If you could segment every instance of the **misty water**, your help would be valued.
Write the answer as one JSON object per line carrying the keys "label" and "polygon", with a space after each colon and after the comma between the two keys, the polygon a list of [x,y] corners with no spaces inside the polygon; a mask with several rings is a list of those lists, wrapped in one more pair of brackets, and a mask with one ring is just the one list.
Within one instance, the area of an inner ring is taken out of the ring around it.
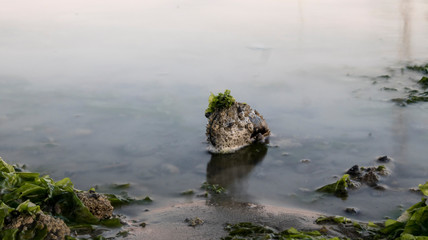
{"label": "misty water", "polygon": [[[196,196],[181,196],[180,192],[193,188],[199,194],[202,182],[221,183],[228,191],[228,201],[254,203],[299,208],[346,216],[345,207],[358,207],[362,213],[350,217],[362,220],[381,220],[386,216],[397,217],[402,210],[420,200],[422,196],[407,189],[428,181],[428,104],[421,103],[400,107],[389,99],[406,96],[401,89],[413,88],[422,75],[405,69],[408,64],[428,63],[428,2],[421,0],[381,1],[363,0],[295,0],[204,1],[184,0],[146,1],[45,1],[3,2],[0,13],[0,156],[10,163],[26,164],[28,170],[48,174],[57,180],[70,176],[76,188],[85,190],[97,186],[105,191],[119,191],[108,188],[111,184],[131,183],[128,194],[135,197],[150,196],[155,202],[143,206],[133,205],[117,210],[132,219],[144,218],[144,210],[202,199]],[[217,93],[229,88],[236,99],[249,104],[264,116],[272,132],[269,144],[253,146],[231,155],[211,155],[207,150],[204,113],[210,92]],[[388,189],[381,191],[365,186],[350,193],[347,199],[314,194],[315,188],[334,182],[352,165],[369,166],[377,164],[374,159],[383,155],[391,156],[395,161],[388,165],[393,174],[380,181]],[[384,91],[385,86],[399,91]],[[310,163],[302,163],[301,159],[310,159]]]}

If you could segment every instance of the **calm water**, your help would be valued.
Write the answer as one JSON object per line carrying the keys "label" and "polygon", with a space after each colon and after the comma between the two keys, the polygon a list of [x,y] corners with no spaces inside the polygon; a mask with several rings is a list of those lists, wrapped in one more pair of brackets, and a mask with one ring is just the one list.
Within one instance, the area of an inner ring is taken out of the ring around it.
{"label": "calm water", "polygon": [[[364,0],[298,0],[201,1],[189,0],[142,1],[47,1],[3,1],[0,11],[0,155],[8,162],[28,165],[29,170],[48,174],[58,180],[69,176],[80,190],[97,185],[103,187],[116,183],[132,183],[128,191],[131,196],[151,196],[155,201],[151,206],[130,206],[119,211],[137,219],[143,209],[164,206],[179,202],[192,201],[192,197],[182,197],[179,193],[187,189],[198,189],[204,181],[219,182],[228,189],[230,200],[302,208],[343,215],[345,207],[359,207],[362,214],[353,217],[364,220],[398,216],[400,210],[419,200],[420,196],[407,190],[428,180],[428,103],[399,108],[388,100],[403,93],[380,91],[384,87],[413,87],[420,74],[400,70],[408,64],[428,62],[428,2],[423,0],[380,1]],[[206,152],[204,112],[210,91],[216,93],[229,88],[237,100],[248,103],[264,115],[273,133],[269,146],[253,146],[233,155],[219,156]],[[379,154],[394,157],[393,174],[382,182],[389,188],[385,191],[377,191],[367,187],[351,192],[347,200],[313,194],[311,190],[331,182],[354,164],[366,166],[375,164],[374,160]],[[311,159],[309,164],[300,163],[300,159]],[[375,78],[387,74],[391,79]]]}

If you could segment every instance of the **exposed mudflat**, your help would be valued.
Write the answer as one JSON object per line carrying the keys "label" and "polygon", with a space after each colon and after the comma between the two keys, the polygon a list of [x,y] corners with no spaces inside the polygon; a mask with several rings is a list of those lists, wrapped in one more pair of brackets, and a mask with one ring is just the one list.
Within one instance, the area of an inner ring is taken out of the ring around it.
{"label": "exposed mudflat", "polygon": [[[145,227],[135,227],[130,230],[128,239],[178,239],[219,239],[228,234],[224,229],[225,223],[250,222],[263,225],[268,226],[281,231],[293,227],[302,230],[320,230],[323,226],[315,224],[315,220],[322,214],[298,209],[294,209],[271,206],[265,206],[250,204],[242,204],[230,206],[221,206],[207,205],[205,200],[189,203],[179,204],[169,207],[156,209],[149,211],[145,214],[146,218]],[[204,223],[194,226],[190,226],[186,219],[194,219],[197,218],[201,219]],[[341,234],[336,232],[328,232],[333,236],[341,236]]]}

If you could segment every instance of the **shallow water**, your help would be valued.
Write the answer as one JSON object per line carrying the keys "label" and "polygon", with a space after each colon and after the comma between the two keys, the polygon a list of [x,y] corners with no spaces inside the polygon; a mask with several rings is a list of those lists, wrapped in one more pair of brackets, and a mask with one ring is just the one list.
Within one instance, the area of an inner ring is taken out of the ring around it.
{"label": "shallow water", "polygon": [[[427,181],[428,104],[418,104],[401,108],[388,100],[404,93],[381,91],[384,86],[402,89],[407,86],[413,87],[420,74],[402,69],[408,64],[428,62],[428,3],[422,0],[382,1],[339,0],[320,1],[310,0],[288,1],[196,1],[192,0],[144,1],[81,1],[65,2],[48,0],[43,2],[19,1],[3,3],[0,14],[0,155],[8,162],[28,165],[28,169],[48,174],[57,179],[69,176],[80,190],[98,185],[102,190],[115,183],[132,183],[128,191],[131,196],[150,196],[156,201],[150,206],[131,206],[119,210],[131,218],[141,218],[144,209],[191,201],[194,197],[183,197],[179,193],[187,189],[198,189],[204,181],[219,182],[228,189],[229,202],[250,202],[302,208],[342,215],[345,207],[358,207],[362,213],[352,217],[363,220],[380,220],[386,216],[395,217],[404,209],[422,197],[407,190]],[[206,152],[204,112],[210,91],[216,93],[228,88],[237,100],[246,102],[263,114],[273,134],[268,145],[247,148],[233,155],[219,156]],[[389,166],[394,174],[382,181],[389,188],[385,191],[377,191],[367,187],[351,192],[346,200],[313,194],[314,189],[334,181],[353,165],[372,166],[379,155],[388,155],[396,160]],[[301,163],[300,159],[311,159],[310,163]],[[381,75],[392,76],[386,80]]]}

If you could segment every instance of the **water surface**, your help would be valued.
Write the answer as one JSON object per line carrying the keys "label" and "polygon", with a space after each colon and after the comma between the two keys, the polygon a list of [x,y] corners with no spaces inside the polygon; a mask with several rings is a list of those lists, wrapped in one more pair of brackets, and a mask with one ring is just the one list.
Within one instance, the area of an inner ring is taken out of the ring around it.
{"label": "water surface", "polygon": [[[428,174],[427,156],[428,128],[427,105],[422,104],[400,107],[388,101],[402,93],[381,91],[383,87],[413,87],[420,74],[401,69],[408,64],[428,62],[428,3],[422,0],[382,1],[331,0],[321,1],[310,0],[282,1],[275,0],[225,1],[168,0],[164,1],[47,1],[18,1],[3,3],[0,13],[0,154],[7,162],[26,164],[31,171],[38,171],[58,179],[70,177],[78,189],[88,189],[94,186],[105,187],[115,183],[132,183],[128,191],[131,196],[151,196],[155,201],[151,206],[132,206],[119,210],[132,218],[140,218],[145,208],[153,208],[191,200],[198,197],[182,197],[179,193],[187,189],[198,189],[204,181],[219,182],[228,189],[228,202],[250,202],[288,207],[296,207],[342,215],[345,207],[359,207],[362,213],[352,217],[363,220],[380,220],[386,216],[395,217],[405,208],[420,199],[420,195],[410,193],[408,189],[426,181]],[[206,148],[204,112],[210,92],[216,93],[228,88],[237,100],[246,102],[263,114],[273,134],[267,146],[253,146],[233,155],[220,156],[208,154]],[[367,187],[351,192],[348,199],[314,195],[313,189],[332,182],[352,165],[374,165],[376,156],[387,155],[396,159],[390,166],[394,174],[382,181],[389,188],[385,191],[377,191]],[[300,163],[300,159],[311,159],[309,164]],[[378,78],[382,75],[390,75],[390,79]]]}

